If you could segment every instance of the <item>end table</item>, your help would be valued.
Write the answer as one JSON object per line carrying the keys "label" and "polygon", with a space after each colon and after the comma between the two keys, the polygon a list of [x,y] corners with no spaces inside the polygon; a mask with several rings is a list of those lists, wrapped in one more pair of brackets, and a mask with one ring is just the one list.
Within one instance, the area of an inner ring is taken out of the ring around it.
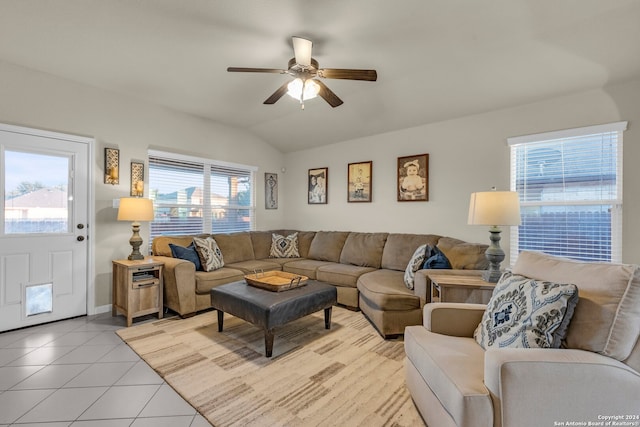
{"label": "end table", "polygon": [[118,310],[126,316],[127,327],[131,326],[132,318],[157,312],[159,318],[163,318],[163,286],[162,271],[164,263],[153,259],[153,257],[145,257],[145,260],[114,260],[112,281],[113,289],[112,315],[116,317]]}
{"label": "end table", "polygon": [[428,276],[431,282],[431,289],[430,294],[431,298],[431,302],[451,302],[474,303],[487,304],[492,294],[496,284],[484,281],[481,276],[452,275],[438,274],[429,274]]}

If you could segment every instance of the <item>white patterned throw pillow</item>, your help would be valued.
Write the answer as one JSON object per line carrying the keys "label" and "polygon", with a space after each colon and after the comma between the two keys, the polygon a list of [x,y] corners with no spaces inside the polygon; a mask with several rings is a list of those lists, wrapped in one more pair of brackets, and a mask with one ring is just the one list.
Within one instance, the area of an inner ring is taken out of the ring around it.
{"label": "white patterned throw pillow", "polygon": [[404,282],[408,289],[414,289],[415,273],[420,269],[424,262],[427,256],[428,251],[430,255],[431,249],[430,245],[425,244],[420,246],[416,249],[409,262],[405,270],[404,278]]}
{"label": "white patterned throw pillow", "polygon": [[201,263],[203,271],[213,271],[222,268],[224,265],[223,255],[216,242],[213,238],[209,237],[205,238],[206,239],[194,237],[193,241]]}
{"label": "white patterned throw pillow", "polygon": [[298,247],[298,233],[296,232],[292,234],[285,237],[281,235],[273,233],[272,236],[272,242],[270,252],[270,258],[295,258],[300,257]]}
{"label": "white patterned throw pillow", "polygon": [[578,299],[578,288],[573,284],[561,284],[536,280],[507,272],[502,275],[495,289],[479,324],[474,333],[475,340],[485,349],[492,347],[501,348],[559,348],[565,336]]}

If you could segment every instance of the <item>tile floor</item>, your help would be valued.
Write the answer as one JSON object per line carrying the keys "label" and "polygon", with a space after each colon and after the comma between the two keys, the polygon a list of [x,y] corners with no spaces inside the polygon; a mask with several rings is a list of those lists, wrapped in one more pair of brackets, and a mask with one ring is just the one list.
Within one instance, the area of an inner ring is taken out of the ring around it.
{"label": "tile floor", "polygon": [[202,427],[211,425],[200,415],[167,384],[113,332],[125,326],[123,316],[113,317],[109,314],[77,318],[19,330],[0,333],[0,426],[77,427],[141,427],[145,426],[164,427]]}

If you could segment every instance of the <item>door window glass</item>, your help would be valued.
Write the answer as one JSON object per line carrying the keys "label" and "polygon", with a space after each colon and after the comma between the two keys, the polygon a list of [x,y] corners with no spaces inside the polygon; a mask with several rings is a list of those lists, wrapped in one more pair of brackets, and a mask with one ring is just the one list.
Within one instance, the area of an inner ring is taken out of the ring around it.
{"label": "door window glass", "polygon": [[4,234],[56,233],[69,233],[69,203],[69,182],[70,158],[37,153],[14,151],[7,150],[4,154]]}

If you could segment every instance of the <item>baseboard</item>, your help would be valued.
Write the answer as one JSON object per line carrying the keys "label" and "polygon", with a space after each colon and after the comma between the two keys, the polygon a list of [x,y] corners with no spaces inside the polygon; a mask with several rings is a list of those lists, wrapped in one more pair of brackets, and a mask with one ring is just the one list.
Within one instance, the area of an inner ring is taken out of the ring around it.
{"label": "baseboard", "polygon": [[96,307],[95,306],[92,313],[87,313],[90,315],[95,315],[104,313],[111,312],[112,308],[112,306],[111,304],[107,304],[109,305],[105,305]]}

